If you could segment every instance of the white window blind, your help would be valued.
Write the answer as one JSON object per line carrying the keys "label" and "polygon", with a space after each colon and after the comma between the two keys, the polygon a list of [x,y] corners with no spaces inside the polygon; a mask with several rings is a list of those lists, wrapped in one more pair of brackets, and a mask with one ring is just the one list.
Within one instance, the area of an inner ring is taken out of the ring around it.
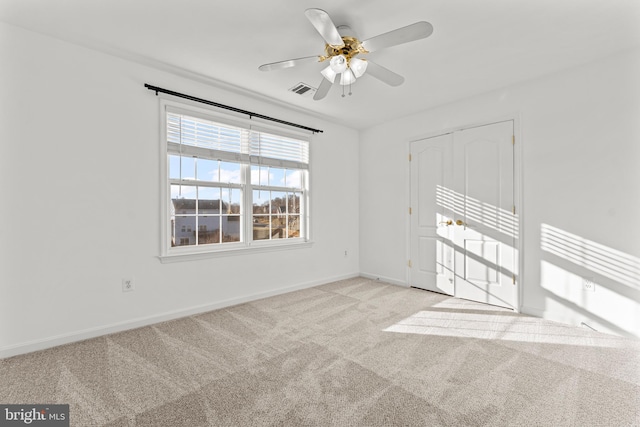
{"label": "white window blind", "polygon": [[168,113],[167,120],[167,138],[170,143],[189,145],[221,151],[241,153],[242,129],[219,124],[205,120],[172,113]]}
{"label": "white window blind", "polygon": [[210,158],[218,158],[230,160],[246,160],[249,155],[251,163],[281,167],[308,168],[309,158],[309,141],[218,123],[203,119],[172,112],[167,112],[167,143],[170,151]]}
{"label": "white window blind", "polygon": [[[266,164],[270,164],[274,166],[285,166],[289,165],[298,168],[307,168],[309,161],[309,151],[308,142],[262,132],[250,132],[250,154],[252,158],[252,162],[256,163],[255,159],[260,159],[257,163]],[[273,162],[269,160],[280,160],[280,162]]]}

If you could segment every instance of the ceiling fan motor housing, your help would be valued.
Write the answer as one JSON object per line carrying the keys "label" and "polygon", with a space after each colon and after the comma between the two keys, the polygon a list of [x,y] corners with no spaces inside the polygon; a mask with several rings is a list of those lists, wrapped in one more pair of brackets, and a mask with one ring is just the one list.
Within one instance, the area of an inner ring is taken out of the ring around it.
{"label": "ceiling fan motor housing", "polygon": [[351,58],[359,54],[364,54],[369,53],[362,45],[360,41],[356,38],[351,36],[343,36],[342,39],[345,46],[339,47],[335,47],[327,44],[325,48],[326,56],[321,58],[321,60],[325,60],[339,55],[343,55],[346,58],[347,62],[350,62]]}

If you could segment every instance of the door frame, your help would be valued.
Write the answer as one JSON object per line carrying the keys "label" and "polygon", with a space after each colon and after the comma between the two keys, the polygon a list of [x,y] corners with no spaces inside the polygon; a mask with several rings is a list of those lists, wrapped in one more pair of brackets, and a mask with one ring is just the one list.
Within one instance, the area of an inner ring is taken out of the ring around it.
{"label": "door frame", "polygon": [[406,206],[408,206],[405,224],[405,248],[408,261],[405,268],[405,282],[407,287],[411,286],[411,270],[410,263],[412,258],[411,249],[411,220],[410,216],[411,202],[411,163],[410,159],[411,149],[411,144],[420,140],[449,134],[460,131],[507,121],[513,121],[515,141],[513,153],[514,159],[514,201],[516,208],[516,212],[518,228],[517,240],[518,262],[518,273],[516,279],[516,287],[517,303],[514,311],[520,313],[523,306],[524,272],[524,234],[523,230],[524,224],[523,170],[522,166],[523,158],[523,141],[520,112],[508,115],[501,116],[488,120],[476,121],[461,125],[434,130],[409,138],[405,143],[405,151],[407,162],[405,173],[405,194]]}

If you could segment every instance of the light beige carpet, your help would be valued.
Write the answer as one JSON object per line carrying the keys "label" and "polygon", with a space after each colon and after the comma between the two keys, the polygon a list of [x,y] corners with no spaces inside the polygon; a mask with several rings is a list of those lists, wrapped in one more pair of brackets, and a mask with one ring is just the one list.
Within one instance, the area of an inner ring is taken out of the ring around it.
{"label": "light beige carpet", "polygon": [[515,314],[509,311],[423,291],[357,278],[299,291],[233,307],[0,361],[0,403],[69,403],[73,426],[527,426],[640,426],[640,342]]}

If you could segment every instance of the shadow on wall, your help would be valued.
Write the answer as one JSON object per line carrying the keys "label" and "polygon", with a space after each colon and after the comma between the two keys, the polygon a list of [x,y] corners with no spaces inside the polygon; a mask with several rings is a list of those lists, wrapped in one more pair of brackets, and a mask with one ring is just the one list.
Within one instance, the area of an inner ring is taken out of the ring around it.
{"label": "shadow on wall", "polygon": [[547,310],[552,306],[560,306],[575,312],[589,326],[599,329],[605,328],[615,333],[628,336],[640,337],[640,259],[620,251],[546,224],[541,224],[541,246],[542,252],[540,272],[541,286],[545,293]]}

